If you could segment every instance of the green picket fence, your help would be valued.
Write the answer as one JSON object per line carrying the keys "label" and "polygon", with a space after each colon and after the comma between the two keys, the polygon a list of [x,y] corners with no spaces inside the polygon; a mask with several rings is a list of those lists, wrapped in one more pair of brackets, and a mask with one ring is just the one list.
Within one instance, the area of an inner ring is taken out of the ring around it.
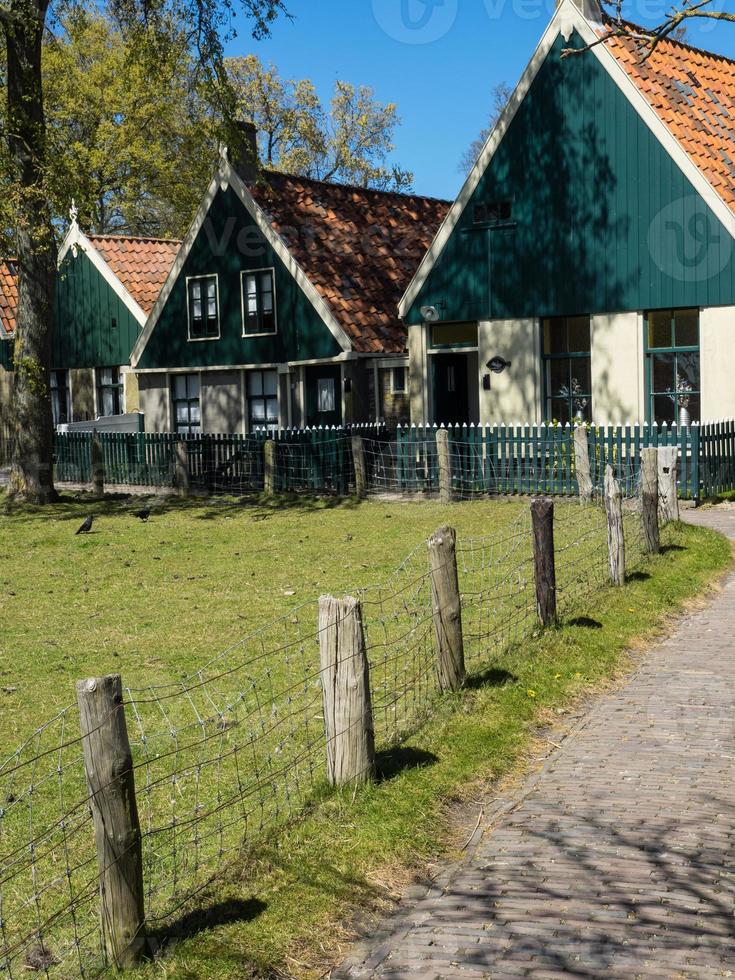
{"label": "green picket fence", "polygon": [[[191,487],[210,492],[256,492],[264,490],[263,443],[267,437],[276,443],[276,489],[283,492],[336,493],[344,496],[349,492],[353,467],[350,438],[352,432],[360,432],[367,437],[378,437],[385,429],[380,425],[369,425],[351,429],[323,428],[227,435],[211,434],[185,436],[167,433],[97,433],[102,449],[106,484],[112,485],[159,488],[173,487],[177,442],[186,443]],[[58,482],[87,483],[92,482],[92,432],[55,434],[55,477]]]}
{"label": "green picket fence", "polygon": [[[575,472],[573,427],[569,425],[543,425],[448,426],[453,487],[459,496],[483,493],[576,495],[578,491]],[[679,447],[679,488],[681,497],[696,498],[735,488],[735,421],[713,425],[671,426],[665,425],[587,426],[587,437],[593,482],[602,486],[606,464],[611,463],[621,479],[633,483],[639,473],[641,448],[675,445]],[[411,426],[397,429],[396,481],[402,492],[437,492],[439,485],[438,462],[436,447],[436,426]]]}
{"label": "green picket fence", "polygon": [[[107,484],[160,488],[173,486],[177,442],[186,442],[191,486],[209,492],[259,492],[264,487],[263,444],[267,437],[275,442],[275,487],[280,492],[348,494],[354,482],[351,436],[362,434],[368,485],[371,489],[407,493],[436,493],[440,485],[435,426],[404,426],[391,434],[385,426],[371,424],[349,428],[282,430],[266,434],[181,436],[174,434],[132,433],[100,433]],[[550,425],[483,426],[448,426],[453,485],[458,497],[479,494],[577,494],[572,426]],[[608,462],[631,487],[639,473],[641,448],[676,445],[679,449],[679,492],[682,497],[696,499],[735,490],[735,420],[680,427],[664,425],[590,426],[586,429],[593,482],[601,486]],[[56,479],[60,482],[91,483],[91,433],[60,433],[55,437]]]}

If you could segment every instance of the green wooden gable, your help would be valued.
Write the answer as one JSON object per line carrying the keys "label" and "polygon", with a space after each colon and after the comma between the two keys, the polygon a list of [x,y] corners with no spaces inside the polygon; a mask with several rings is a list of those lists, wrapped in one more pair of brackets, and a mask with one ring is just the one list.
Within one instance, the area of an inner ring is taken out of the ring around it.
{"label": "green wooden gable", "polygon": [[131,352],[140,331],[139,323],[83,251],[79,250],[75,258],[70,248],[60,265],[56,288],[55,311],[56,320],[53,346],[52,365],[54,369],[62,369],[124,365],[129,362]]}
{"label": "green wooden gable", "polygon": [[[217,192],[207,217],[194,242],[137,364],[138,369],[191,367],[196,368],[248,364],[269,364],[334,357],[342,353],[341,347],[291,274],[272,249],[235,192],[229,188]],[[277,318],[277,334],[243,338],[241,271],[274,268]],[[186,284],[187,276],[218,275],[220,314],[220,339],[190,342],[188,335]]]}
{"label": "green wooden gable", "polygon": [[[547,56],[446,245],[408,312],[408,323],[419,323],[421,305],[439,305],[444,320],[453,321],[634,311],[652,308],[727,305],[735,303],[735,257],[732,239],[599,62],[590,52],[561,58],[563,48],[583,45],[576,32],[568,43],[559,37]],[[512,209],[511,220],[479,223],[476,205],[494,205],[510,201]]]}

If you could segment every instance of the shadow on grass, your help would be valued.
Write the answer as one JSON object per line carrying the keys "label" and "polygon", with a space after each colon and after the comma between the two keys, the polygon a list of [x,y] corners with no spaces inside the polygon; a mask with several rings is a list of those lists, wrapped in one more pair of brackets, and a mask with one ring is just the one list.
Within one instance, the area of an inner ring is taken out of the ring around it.
{"label": "shadow on grass", "polygon": [[626,582],[640,582],[645,581],[651,578],[650,573],[642,571],[636,571],[630,573],[626,575]]}
{"label": "shadow on grass", "polygon": [[677,544],[668,544],[660,546],[660,554],[665,554],[675,552],[682,552],[687,550],[687,547]]}
{"label": "shadow on grass", "polygon": [[515,682],[519,679],[513,674],[507,670],[496,668],[488,668],[466,678],[463,688],[470,690],[476,690],[489,687],[501,687],[506,684]]}
{"label": "shadow on grass", "polygon": [[439,760],[433,753],[408,746],[401,746],[376,753],[376,774],[379,782],[384,782],[407,770],[421,768],[436,764]]}
{"label": "shadow on grass", "polygon": [[80,520],[86,516],[125,519],[135,517],[135,512],[146,506],[151,509],[151,522],[170,513],[190,513],[198,520],[213,520],[235,514],[251,514],[254,521],[264,521],[285,510],[298,509],[304,511],[352,510],[360,506],[361,501],[354,497],[341,497],[329,495],[313,496],[286,494],[269,497],[254,494],[236,497],[229,495],[215,496],[195,495],[183,499],[173,494],[148,494],[108,493],[100,500],[88,491],[66,492],[60,494],[57,502],[44,506],[12,503],[0,495],[0,513],[17,521],[33,521],[46,518],[50,520]]}
{"label": "shadow on grass", "polygon": [[598,630],[603,628],[603,624],[599,621],[587,616],[580,616],[568,621],[567,625],[574,627]]}
{"label": "shadow on grass", "polygon": [[177,942],[193,938],[205,931],[221,926],[252,921],[262,914],[267,909],[267,904],[259,899],[253,898],[247,900],[231,899],[190,911],[167,925],[148,933],[148,942],[154,954],[166,947],[170,947]]}

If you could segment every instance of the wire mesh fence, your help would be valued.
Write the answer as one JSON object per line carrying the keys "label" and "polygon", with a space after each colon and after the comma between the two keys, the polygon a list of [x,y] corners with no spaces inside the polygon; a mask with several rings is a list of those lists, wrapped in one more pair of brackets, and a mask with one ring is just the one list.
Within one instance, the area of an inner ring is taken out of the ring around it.
{"label": "wire mesh fence", "polygon": [[[317,617],[317,602],[306,602],[223,651],[195,673],[175,683],[124,689],[124,704],[139,816],[146,931],[162,935],[182,906],[259,841],[290,822],[327,791],[327,738],[341,738],[349,727],[368,723],[362,715],[344,718],[325,736],[324,662],[319,653],[326,630]],[[34,972],[51,977],[103,975],[112,965],[101,912],[100,879],[79,709],[73,704],[35,731],[0,767],[0,969],[11,978]],[[370,726],[379,751],[398,745],[428,717],[440,693],[437,671],[437,609],[425,543],[412,552],[387,582],[353,591],[361,606],[369,677]],[[526,507],[501,533],[457,542],[456,555],[466,668],[470,674],[486,668],[511,645],[538,629],[530,511]],[[557,607],[562,618],[589,610],[590,595],[609,580],[607,525],[602,499],[597,492],[586,506],[568,499],[555,505]],[[627,568],[636,569],[644,557],[638,478],[632,471],[622,479]]]}
{"label": "wire mesh fence", "polygon": [[[406,426],[391,430],[380,423],[343,427],[262,431],[244,435],[188,435],[145,433],[99,433],[105,483],[115,486],[173,488],[181,480],[177,468],[183,458],[188,489],[195,493],[281,493],[346,495],[357,490],[356,468],[362,460],[363,491],[370,494],[439,495],[441,472],[436,426]],[[600,488],[608,463],[627,479],[639,473],[642,448],[675,445],[679,450],[679,495],[692,498],[735,489],[735,421],[681,427],[675,425],[577,426],[555,424],[480,426],[450,426],[444,430],[448,434],[450,491],[455,499],[470,499],[484,495],[549,493],[559,497],[578,494],[576,430],[585,431],[592,482]],[[55,443],[56,480],[81,484],[92,482],[92,433],[59,433]],[[266,443],[272,446],[271,462],[266,472]]]}

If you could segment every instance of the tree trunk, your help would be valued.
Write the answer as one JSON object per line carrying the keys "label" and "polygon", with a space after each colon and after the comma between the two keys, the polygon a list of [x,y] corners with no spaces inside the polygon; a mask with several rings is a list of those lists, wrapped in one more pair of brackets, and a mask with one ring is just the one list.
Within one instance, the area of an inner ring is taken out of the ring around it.
{"label": "tree trunk", "polygon": [[17,251],[19,296],[14,347],[13,421],[14,441],[10,488],[10,495],[34,503],[46,503],[55,499],[52,464],[53,436],[50,391],[50,374],[53,327],[53,306],[57,253],[46,189],[46,146],[41,73],[41,50],[48,0],[15,0],[2,18],[7,48],[7,84],[8,140],[17,188]]}

